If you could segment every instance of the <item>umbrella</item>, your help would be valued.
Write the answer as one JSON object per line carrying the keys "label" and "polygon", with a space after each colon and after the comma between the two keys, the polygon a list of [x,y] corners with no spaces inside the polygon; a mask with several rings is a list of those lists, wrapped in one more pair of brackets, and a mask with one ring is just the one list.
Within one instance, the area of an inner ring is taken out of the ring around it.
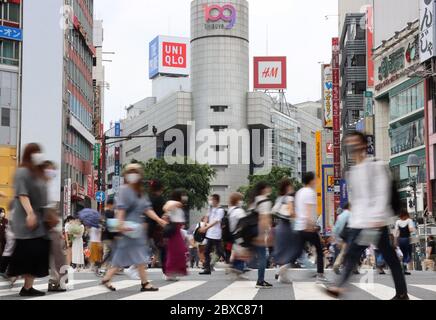
{"label": "umbrella", "polygon": [[83,224],[88,227],[92,227],[99,228],[100,226],[100,214],[98,211],[90,209],[83,209],[83,210],[79,212],[79,217]]}

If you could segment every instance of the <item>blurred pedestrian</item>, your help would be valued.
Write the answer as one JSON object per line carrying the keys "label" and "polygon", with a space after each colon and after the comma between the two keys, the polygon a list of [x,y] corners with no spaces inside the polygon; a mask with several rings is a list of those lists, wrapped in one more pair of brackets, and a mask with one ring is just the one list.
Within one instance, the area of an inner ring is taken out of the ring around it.
{"label": "blurred pedestrian", "polygon": [[394,214],[391,203],[392,193],[392,182],[389,171],[383,163],[367,159],[367,137],[358,131],[348,135],[346,139],[346,147],[349,158],[353,160],[355,164],[348,172],[349,197],[353,210],[349,220],[349,246],[345,258],[345,269],[340,279],[334,286],[330,286],[325,290],[336,298],[345,292],[344,287],[361,255],[369,245],[373,244],[379,249],[391,270],[396,290],[396,294],[393,300],[409,300],[405,278],[401,266],[394,249],[390,242],[389,236],[390,232],[388,227],[393,221]]}
{"label": "blurred pedestrian", "polygon": [[279,282],[286,284],[292,283],[287,274],[291,261],[295,243],[295,234],[293,228],[293,220],[295,217],[295,212],[294,201],[295,193],[292,181],[288,178],[286,178],[281,180],[278,187],[279,195],[272,210],[277,221],[277,225],[275,229],[275,236],[274,257],[276,262],[280,267],[277,277],[276,277]]}
{"label": "blurred pedestrian", "polygon": [[[109,229],[107,225],[107,221],[111,219],[115,219],[114,202],[114,198],[112,197],[106,201],[103,215],[102,220],[102,240],[103,254],[101,264],[101,268],[106,268],[110,265],[110,261],[115,241],[116,241],[116,233],[112,232]],[[100,270],[99,276],[102,276],[105,272],[102,270]]]}
{"label": "blurred pedestrian", "polygon": [[[205,252],[206,248],[207,240],[205,237],[201,242],[198,243],[198,249],[200,264],[201,268],[205,269],[204,268],[206,259]],[[203,216],[197,226],[196,229],[201,230],[206,227],[208,218],[207,216]]]}
{"label": "blurred pedestrian", "polygon": [[407,275],[412,275],[408,270],[408,265],[411,261],[412,252],[412,248],[410,240],[411,235],[415,232],[415,227],[413,221],[410,217],[407,211],[403,209],[400,215],[399,220],[396,221],[395,226],[395,230],[396,244],[400,249],[403,255],[402,261],[404,274]]}
{"label": "blurred pedestrian", "polygon": [[91,269],[97,274],[99,274],[99,269],[101,265],[102,261],[103,251],[101,236],[102,235],[101,228],[91,227],[89,230],[89,235],[90,243],[89,248],[90,246],[90,259]]}
{"label": "blurred pedestrian", "polygon": [[116,216],[118,221],[117,229],[121,234],[119,239],[117,239],[111,262],[111,267],[107,272],[102,281],[102,285],[112,291],[117,291],[111,284],[112,278],[119,270],[119,268],[130,266],[136,266],[141,280],[141,292],[147,292],[158,291],[158,288],[153,287],[147,278],[146,267],[149,259],[148,257],[147,236],[145,231],[144,214],[162,225],[166,225],[166,222],[157,216],[153,210],[144,189],[143,174],[143,168],[137,164],[130,164],[125,169],[123,174],[126,184],[121,187],[115,202],[117,210]]}
{"label": "blurred pedestrian", "polygon": [[222,238],[222,228],[221,223],[225,215],[225,211],[220,205],[220,196],[217,194],[215,194],[210,197],[209,204],[209,211],[206,226],[202,228],[200,232],[204,233],[207,241],[205,251],[205,261],[204,270],[199,275],[211,275],[212,270],[211,263],[211,255],[214,250],[219,259],[225,259],[225,255],[223,247]]}
{"label": "blurred pedestrian", "polygon": [[429,236],[428,239],[426,250],[426,258],[428,262],[426,263],[429,265],[428,269],[435,271],[436,271],[436,244],[433,236]]}
{"label": "blurred pedestrian", "polygon": [[77,217],[74,220],[70,222],[68,230],[68,234],[70,234],[72,238],[72,263],[77,271],[79,271],[84,268],[85,264],[84,242],[83,238],[85,231],[85,227]]}
{"label": "blurred pedestrian", "polygon": [[296,219],[295,223],[296,239],[295,249],[290,261],[295,262],[300,257],[303,252],[306,241],[315,247],[317,256],[317,283],[325,283],[327,280],[324,275],[324,256],[319,233],[319,226],[317,226],[317,218],[318,220],[317,209],[316,191],[317,180],[314,173],[308,172],[303,177],[303,183],[304,187],[297,192],[295,200]]}
{"label": "blurred pedestrian", "polygon": [[[11,221],[8,221],[8,224],[6,225],[5,234],[6,241],[4,249],[1,257],[0,258],[0,277],[1,277],[8,281],[13,285],[15,283],[16,277],[11,277],[7,276],[9,266],[10,262],[15,246],[15,238],[12,229],[11,225]],[[9,211],[12,215],[14,208],[14,201],[11,201],[9,207]]]}
{"label": "blurred pedestrian", "polygon": [[6,217],[6,212],[4,208],[0,208],[0,257],[2,254],[6,244],[6,229],[8,225],[8,220]]}
{"label": "blurred pedestrian", "polygon": [[14,190],[16,199],[12,219],[12,228],[16,241],[14,252],[13,252],[8,270],[8,276],[13,277],[24,276],[24,285],[20,292],[20,296],[32,297],[45,295],[46,294],[33,288],[35,278],[43,278],[49,275],[49,257],[50,243],[47,229],[44,223],[44,219],[45,209],[48,204],[47,192],[47,188],[42,167],[45,160],[39,145],[32,143],[25,147],[23,154],[22,162],[16,172],[14,182]]}
{"label": "blurred pedestrian", "polygon": [[72,264],[72,243],[73,237],[69,232],[69,228],[71,224],[74,219],[72,216],[68,216],[65,220],[64,231],[64,238],[66,249],[66,265],[71,266]]}
{"label": "blurred pedestrian", "polygon": [[170,234],[168,236],[167,240],[165,273],[167,281],[177,281],[179,276],[187,276],[187,263],[186,259],[188,251],[183,235],[183,228],[185,221],[185,213],[183,209],[188,204],[188,197],[186,191],[178,189],[172,192],[170,199],[164,206],[165,215],[168,216],[170,223],[167,227],[172,229]]}

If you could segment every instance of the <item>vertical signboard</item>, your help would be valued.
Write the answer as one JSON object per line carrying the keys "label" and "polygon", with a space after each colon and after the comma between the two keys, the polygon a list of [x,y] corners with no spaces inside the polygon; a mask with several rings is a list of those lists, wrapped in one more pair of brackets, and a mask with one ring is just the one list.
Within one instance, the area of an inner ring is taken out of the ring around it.
{"label": "vertical signboard", "polygon": [[317,189],[317,210],[318,216],[321,216],[323,211],[322,196],[322,191],[323,193],[322,186],[322,136],[321,131],[317,131],[316,134],[316,167]]}
{"label": "vertical signboard", "polygon": [[373,57],[374,31],[373,8],[370,4],[366,8],[366,23],[367,55],[367,86],[372,88],[374,85],[374,61]]}
{"label": "vertical signboard", "polygon": [[340,190],[341,168],[341,162],[340,153],[341,149],[340,132],[341,130],[340,115],[340,55],[339,38],[332,38],[332,69],[333,91],[333,134],[334,168],[335,190],[335,214],[340,204]]}
{"label": "vertical signboard", "polygon": [[87,196],[92,199],[94,195],[94,184],[93,177],[92,175],[88,175],[87,178]]}
{"label": "vertical signboard", "polygon": [[322,82],[323,88],[323,99],[324,103],[323,110],[324,124],[324,128],[333,129],[333,88],[332,69],[331,65],[323,65],[323,84]]}
{"label": "vertical signboard", "polygon": [[93,155],[94,162],[94,166],[95,168],[99,167],[100,161],[101,151],[101,147],[99,143],[96,143],[94,146],[94,157]]}
{"label": "vertical signboard", "polygon": [[121,124],[120,122],[116,122],[115,125],[115,137],[120,137],[121,135]]}
{"label": "vertical signboard", "polygon": [[64,213],[64,218],[71,215],[71,199],[72,195],[71,188],[71,179],[65,179],[64,186]]}
{"label": "vertical signboard", "polygon": [[434,46],[436,41],[435,40],[435,22],[436,4],[435,0],[420,0],[420,42],[419,46],[420,56],[420,62],[423,63],[435,56],[435,50]]}

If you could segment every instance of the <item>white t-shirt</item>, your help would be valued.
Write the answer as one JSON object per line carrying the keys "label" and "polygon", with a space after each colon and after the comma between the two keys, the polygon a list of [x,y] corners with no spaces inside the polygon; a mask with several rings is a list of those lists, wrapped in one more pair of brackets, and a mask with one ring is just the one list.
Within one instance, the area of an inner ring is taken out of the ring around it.
{"label": "white t-shirt", "polygon": [[89,232],[90,242],[100,243],[101,241],[101,229],[93,227],[92,227]]}
{"label": "white t-shirt", "polygon": [[396,236],[399,236],[400,230],[398,229],[402,228],[405,228],[407,225],[410,231],[412,229],[415,227],[413,222],[411,218],[404,220],[397,220],[395,226],[395,230]]}
{"label": "white t-shirt", "polygon": [[290,202],[294,202],[294,197],[289,195],[284,195],[286,196],[281,196],[277,198],[276,202],[272,210],[275,213],[277,213],[283,216],[288,216],[289,218],[289,206]]}
{"label": "white t-shirt", "polygon": [[206,238],[214,240],[221,240],[222,238],[222,233],[221,222],[224,217],[225,211],[224,213],[224,209],[220,208],[212,208],[209,210],[208,219],[209,217],[208,224],[214,224],[212,223],[219,221],[214,226],[207,230],[206,237]]}
{"label": "white t-shirt", "polygon": [[233,232],[234,232],[240,219],[246,216],[246,213],[244,209],[237,207],[231,207],[228,212],[229,216],[229,223],[230,231]]}
{"label": "white t-shirt", "polygon": [[172,211],[169,213],[170,221],[174,223],[185,223],[185,212],[180,208],[175,209],[177,210]]}
{"label": "white t-shirt", "polygon": [[312,188],[306,187],[298,191],[296,195],[295,202],[296,219],[295,222],[295,230],[301,231],[306,229],[308,221],[307,217],[306,206],[309,205],[313,205],[313,209],[311,213],[312,222],[316,222],[318,218],[316,210],[317,200],[316,193]]}
{"label": "white t-shirt", "polygon": [[267,215],[271,214],[272,208],[272,203],[267,196],[263,195],[259,196],[258,195],[255,199],[256,206],[257,208],[257,212],[261,215]]}

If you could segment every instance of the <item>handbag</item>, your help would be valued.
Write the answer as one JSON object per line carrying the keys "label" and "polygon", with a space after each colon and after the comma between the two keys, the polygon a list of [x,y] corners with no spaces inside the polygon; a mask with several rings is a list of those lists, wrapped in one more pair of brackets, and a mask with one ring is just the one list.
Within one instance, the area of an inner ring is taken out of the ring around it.
{"label": "handbag", "polygon": [[54,228],[58,225],[60,221],[59,214],[57,210],[53,208],[43,208],[43,221],[45,226],[47,230],[50,230]]}
{"label": "handbag", "polygon": [[163,237],[167,239],[170,238],[176,233],[177,229],[177,225],[174,223],[170,223],[166,225],[163,230]]}

